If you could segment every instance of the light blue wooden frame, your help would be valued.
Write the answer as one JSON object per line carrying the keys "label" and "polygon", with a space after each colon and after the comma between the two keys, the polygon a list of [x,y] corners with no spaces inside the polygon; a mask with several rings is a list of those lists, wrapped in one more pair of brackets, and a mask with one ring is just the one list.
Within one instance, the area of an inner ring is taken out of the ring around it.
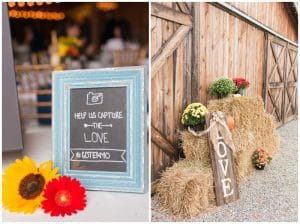
{"label": "light blue wooden frame", "polygon": [[[95,190],[114,191],[144,193],[148,188],[148,150],[146,150],[147,144],[147,118],[146,103],[145,83],[148,83],[145,78],[145,67],[139,66],[134,67],[128,67],[103,69],[81,70],[57,71],[52,73],[53,87],[52,95],[53,99],[52,127],[53,139],[53,157],[54,165],[60,168],[60,174],[78,178],[87,190]],[[127,172],[86,171],[74,170],[70,169],[70,110],[70,90],[76,88],[96,88],[98,87],[126,87],[127,91],[126,100],[127,98],[127,139],[126,143],[127,151]]]}

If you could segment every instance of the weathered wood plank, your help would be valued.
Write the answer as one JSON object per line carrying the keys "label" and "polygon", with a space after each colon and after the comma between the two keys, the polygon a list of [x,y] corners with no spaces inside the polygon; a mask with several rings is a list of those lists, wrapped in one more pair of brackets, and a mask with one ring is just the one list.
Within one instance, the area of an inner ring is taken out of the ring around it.
{"label": "weathered wood plank", "polygon": [[152,72],[151,76],[153,77],[156,73],[161,67],[165,62],[165,61],[174,51],[181,42],[185,37],[188,33],[190,29],[190,27],[182,25],[164,45],[165,46],[162,46],[160,50],[157,54],[152,57]]}
{"label": "weathered wood plank", "polygon": [[[197,25],[195,24],[192,31],[192,36],[193,34],[192,41],[193,48],[192,55],[192,59],[199,59],[200,57],[200,27],[198,24],[201,20],[200,15],[200,3],[194,3],[192,8],[193,12],[194,21],[197,23]],[[200,101],[199,100],[199,92],[201,84],[200,81],[200,73],[199,75],[200,69],[200,61],[198,60],[193,60],[192,63],[192,69],[191,80],[192,84],[191,93],[191,98],[192,102]]]}
{"label": "weathered wood plank", "polygon": [[[229,144],[228,146],[228,142],[225,142],[226,137],[226,133],[220,129],[219,125],[213,127],[217,128],[218,136],[215,136],[211,133],[208,134],[210,155],[211,155],[213,172],[214,182],[214,186],[217,206],[223,205],[237,200],[239,199],[239,193],[237,181],[235,165],[234,166],[233,150]],[[226,125],[226,120],[225,113],[221,112],[218,112],[220,118]],[[206,118],[206,123],[210,126],[210,119],[213,117],[210,113]]]}
{"label": "weathered wood plank", "polygon": [[172,158],[177,156],[177,151],[170,142],[166,140],[162,134],[155,128],[152,125],[151,128],[151,136],[152,142],[158,146],[167,154]]}
{"label": "weathered wood plank", "polygon": [[199,85],[199,89],[198,98],[200,102],[206,102],[207,88],[208,88],[207,83],[206,77],[207,71],[207,59],[206,55],[207,49],[210,46],[207,46],[207,41],[208,33],[207,35],[208,23],[207,15],[208,11],[208,4],[206,3],[199,3],[199,15],[201,19],[200,18],[199,25],[199,34],[200,38],[199,43],[199,72],[198,77],[200,81]]}
{"label": "weathered wood plank", "polygon": [[[163,117],[162,112],[163,103],[162,94],[163,89],[161,81],[164,80],[162,76],[161,71],[157,70],[156,74],[151,80],[152,83],[151,88],[151,123],[154,127],[160,131],[162,131],[162,122]],[[159,178],[159,174],[163,167],[162,156],[164,154],[159,147],[154,144],[151,145],[152,161],[152,180]],[[153,29],[152,36],[152,42],[151,47],[155,53],[160,49],[163,43],[162,36],[162,19],[155,17],[156,27],[154,31]]]}
{"label": "weathered wood plank", "polygon": [[186,60],[184,52],[185,50],[183,47],[185,43],[183,41],[183,43],[179,45],[176,51],[176,58],[175,56],[174,61],[175,73],[176,77],[174,81],[174,96],[172,104],[174,105],[174,117],[172,118],[174,123],[174,137],[173,141],[176,145],[178,138],[179,140],[179,129],[181,128],[181,124],[180,119],[181,121],[181,115],[183,111],[183,106],[185,87],[186,83],[184,82],[185,76],[184,69],[184,65]]}
{"label": "weathered wood plank", "polygon": [[[162,67],[163,79],[163,113],[162,111],[163,117],[162,121],[163,125],[163,134],[166,139],[173,145],[174,139],[174,110],[173,97],[174,81],[175,77],[173,69],[173,63],[174,53],[166,59],[165,63]],[[162,25],[163,33],[162,31],[163,38],[163,42],[165,42],[171,37],[174,32],[174,23],[169,21],[163,20]],[[168,165],[170,161],[170,158],[164,154],[162,156],[163,164]],[[168,7],[173,7],[174,3],[170,2],[166,3]]]}
{"label": "weathered wood plank", "polygon": [[184,2],[176,2],[177,6],[179,7],[180,11],[186,14],[190,14],[190,11],[186,3]]}
{"label": "weathered wood plank", "polygon": [[158,3],[151,3],[151,15],[164,19],[184,25],[189,26],[193,25],[192,24],[192,18],[190,15],[180,12],[168,7],[162,5]]}

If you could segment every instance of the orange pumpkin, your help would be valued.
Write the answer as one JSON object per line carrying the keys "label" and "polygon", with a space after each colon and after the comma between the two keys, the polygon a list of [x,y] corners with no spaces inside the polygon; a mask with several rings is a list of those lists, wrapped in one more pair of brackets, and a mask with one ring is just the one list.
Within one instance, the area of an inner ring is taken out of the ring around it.
{"label": "orange pumpkin", "polygon": [[234,127],[234,120],[232,116],[228,115],[226,117],[227,123],[229,130],[232,130]]}

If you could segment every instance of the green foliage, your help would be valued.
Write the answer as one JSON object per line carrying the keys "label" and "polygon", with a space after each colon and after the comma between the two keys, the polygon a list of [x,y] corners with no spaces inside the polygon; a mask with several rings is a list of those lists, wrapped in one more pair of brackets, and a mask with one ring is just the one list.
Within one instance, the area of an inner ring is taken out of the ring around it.
{"label": "green foliage", "polygon": [[218,96],[218,98],[223,98],[227,96],[229,94],[234,93],[238,90],[234,83],[231,79],[225,78],[221,78],[219,79],[214,81],[210,87],[210,92],[213,94]]}
{"label": "green foliage", "polygon": [[181,121],[182,123],[183,124],[187,126],[192,126],[203,125],[205,122],[205,116],[208,112],[207,108],[203,105],[200,103],[193,103],[189,105],[188,105],[186,109],[184,110]]}

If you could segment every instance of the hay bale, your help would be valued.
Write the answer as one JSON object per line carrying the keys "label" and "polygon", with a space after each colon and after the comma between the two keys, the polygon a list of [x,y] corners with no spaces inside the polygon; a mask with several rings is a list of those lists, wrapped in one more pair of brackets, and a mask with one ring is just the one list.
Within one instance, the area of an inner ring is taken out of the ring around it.
{"label": "hay bale", "polygon": [[200,162],[204,165],[209,165],[211,164],[210,153],[208,149],[208,140],[207,135],[204,135],[200,137],[196,137],[189,132],[188,131],[184,131],[180,133],[181,142],[181,146],[183,150],[186,160],[192,161],[195,160]]}
{"label": "hay bale", "polygon": [[[260,97],[231,97],[220,100],[213,100],[209,102],[208,108],[210,112],[218,111],[223,111],[227,114],[230,114],[235,119],[235,127],[232,132],[232,136],[235,147],[235,151],[233,152],[237,173],[238,181],[245,179],[253,169],[251,162],[251,156],[258,147],[264,148],[271,156],[275,154],[279,147],[279,138],[277,134],[275,121],[274,117],[268,114],[264,111],[263,102]],[[196,137],[186,131],[181,133],[182,147],[187,160],[196,160],[205,165],[211,163],[209,153],[207,135],[200,137]]]}
{"label": "hay bale", "polygon": [[[181,134],[182,146],[186,158],[170,167],[163,173],[161,178],[157,185],[157,189],[158,201],[162,210],[166,210],[181,217],[188,218],[195,217],[209,207],[215,205],[215,198],[213,186],[213,178],[210,155],[208,147],[208,136],[196,137],[184,130]],[[251,157],[255,149],[262,147],[272,156],[276,153],[279,147],[279,138],[276,129],[276,123],[274,117],[268,114],[264,111],[263,100],[259,97],[232,97],[220,100],[211,100],[208,105],[209,112],[222,111],[233,116],[235,123],[235,127],[232,132],[232,136],[235,147],[233,154],[237,173],[238,182],[244,180],[254,169],[251,162]]]}
{"label": "hay bale", "polygon": [[167,168],[156,187],[157,191],[158,201],[161,211],[167,211],[171,212],[175,215],[185,218],[190,218],[195,216],[199,214],[209,207],[215,205],[215,198],[213,186],[212,168],[209,166],[203,166],[200,162],[183,160],[176,163],[171,167]]}
{"label": "hay bale", "polygon": [[262,98],[258,96],[245,96],[243,97],[231,97],[220,100],[211,100],[208,105],[208,110],[212,112],[220,110],[225,112],[226,114],[230,114],[235,119],[235,127],[233,130],[232,135],[236,150],[234,153],[236,166],[238,175],[238,180],[244,180],[254,169],[251,162],[251,156],[257,148],[262,147],[272,156],[279,150],[279,137],[276,128],[276,122],[273,116],[265,112]]}

